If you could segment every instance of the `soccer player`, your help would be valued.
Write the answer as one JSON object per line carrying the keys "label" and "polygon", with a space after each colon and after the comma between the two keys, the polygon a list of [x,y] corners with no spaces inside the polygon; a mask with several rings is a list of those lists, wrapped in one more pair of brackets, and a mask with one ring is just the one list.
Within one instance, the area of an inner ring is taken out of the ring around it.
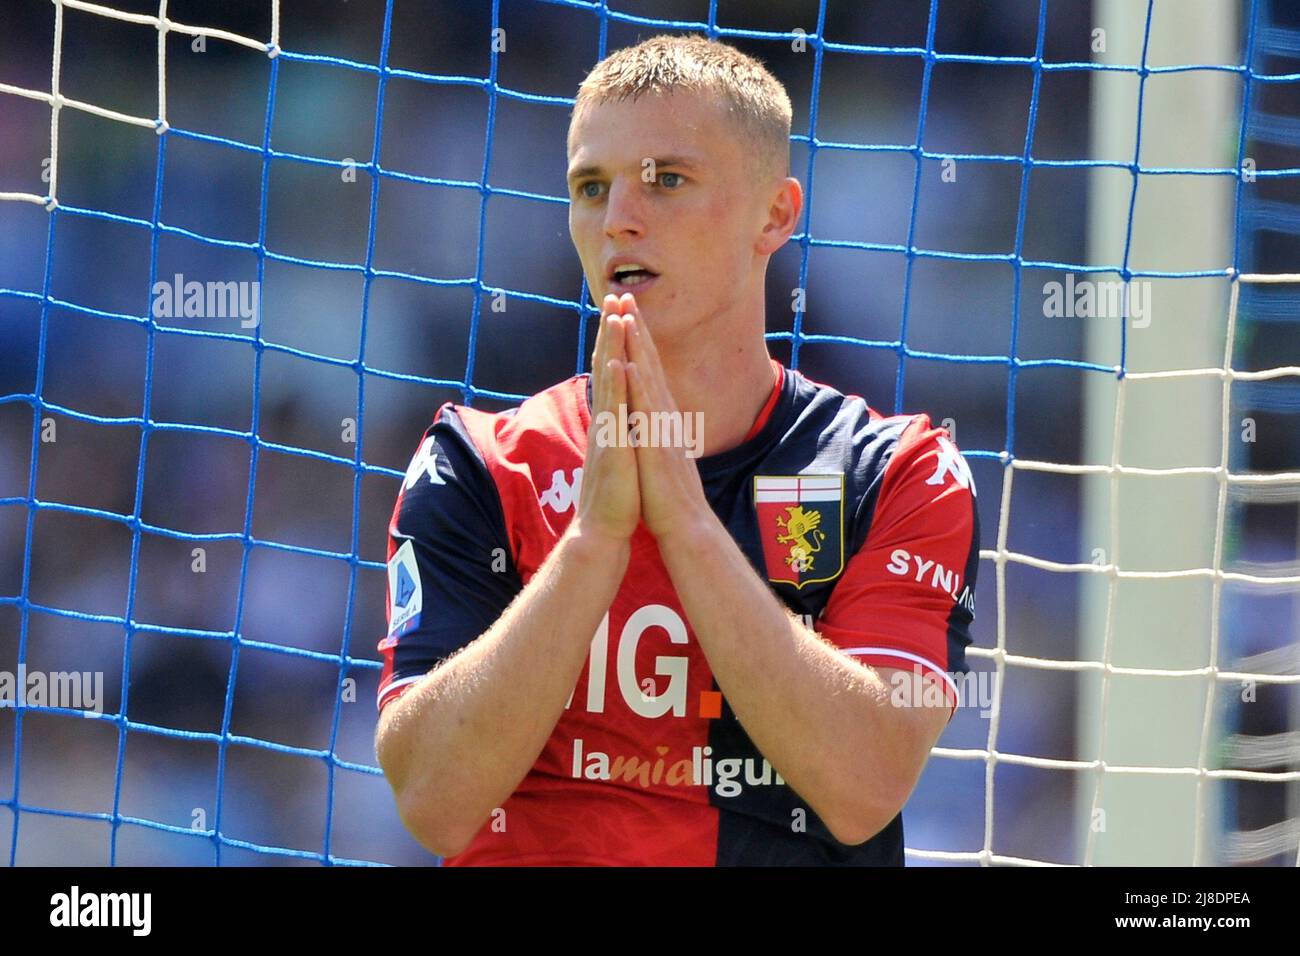
{"label": "soccer player", "polygon": [[787,369],[768,355],[764,337],[764,279],[769,259],[795,230],[804,197],[789,171],[790,102],[784,88],[760,63],[730,47],[696,37],[655,37],[600,61],[580,87],[568,135],[570,231],[595,302],[602,302],[591,373],[572,377],[497,415],[446,402],[438,411],[408,470],[389,527],[389,612],[378,704],[377,754],[407,829],[449,864],[636,865],[903,864],[902,809],[958,700],[953,675],[965,672],[978,554],[975,490],[966,463],[946,434],[923,415],[883,417],[862,401]]}

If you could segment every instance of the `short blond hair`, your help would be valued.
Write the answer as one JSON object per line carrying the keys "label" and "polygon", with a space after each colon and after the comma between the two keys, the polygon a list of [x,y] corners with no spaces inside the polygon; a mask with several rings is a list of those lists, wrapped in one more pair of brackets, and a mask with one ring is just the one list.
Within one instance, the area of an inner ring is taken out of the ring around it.
{"label": "short blond hair", "polygon": [[711,95],[721,101],[750,145],[761,169],[767,169],[774,175],[789,176],[792,105],[784,87],[761,62],[724,43],[711,41],[701,36],[663,34],[613,52],[593,68],[578,88],[573,115],[575,119],[588,105],[671,93],[680,90]]}

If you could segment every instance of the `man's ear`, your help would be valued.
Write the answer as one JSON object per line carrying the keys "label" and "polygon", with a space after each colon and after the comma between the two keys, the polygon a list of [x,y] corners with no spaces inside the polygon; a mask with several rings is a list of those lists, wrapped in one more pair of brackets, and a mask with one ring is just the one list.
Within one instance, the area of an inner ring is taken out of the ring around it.
{"label": "man's ear", "polygon": [[782,178],[771,193],[767,208],[767,218],[756,246],[756,251],[762,255],[772,255],[789,239],[797,227],[804,200],[801,184],[796,178],[788,176]]}

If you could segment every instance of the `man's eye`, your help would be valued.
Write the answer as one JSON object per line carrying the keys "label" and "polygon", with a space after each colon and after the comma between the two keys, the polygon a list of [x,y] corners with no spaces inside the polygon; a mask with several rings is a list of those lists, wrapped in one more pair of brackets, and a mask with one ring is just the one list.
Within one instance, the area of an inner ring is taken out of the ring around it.
{"label": "man's eye", "polygon": [[596,198],[600,193],[601,183],[594,181],[590,181],[582,184],[578,187],[579,194],[585,198]]}
{"label": "man's eye", "polygon": [[659,178],[662,185],[673,190],[682,184],[683,178],[681,174],[669,172],[661,174]]}

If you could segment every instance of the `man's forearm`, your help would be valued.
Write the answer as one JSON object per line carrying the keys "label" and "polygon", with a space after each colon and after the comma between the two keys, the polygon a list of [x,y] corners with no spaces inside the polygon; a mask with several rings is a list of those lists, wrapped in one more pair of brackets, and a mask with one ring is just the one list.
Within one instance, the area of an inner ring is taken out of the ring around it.
{"label": "man's forearm", "polygon": [[906,736],[921,731],[890,699],[890,687],[876,673],[844,656],[793,617],[756,573],[724,527],[710,513],[672,539],[660,540],[660,551],[686,615],[726,699],[757,748],[843,841],[866,839],[896,813],[920,768],[913,768]]}
{"label": "man's forearm", "polygon": [[377,755],[395,795],[402,820],[420,840],[444,855],[458,853],[491,813],[514,791],[536,760],[559,719],[583,667],[591,641],[623,578],[630,552],[629,543],[582,533],[576,518],[528,584],[489,630],[437,668],[384,710],[377,738]]}

